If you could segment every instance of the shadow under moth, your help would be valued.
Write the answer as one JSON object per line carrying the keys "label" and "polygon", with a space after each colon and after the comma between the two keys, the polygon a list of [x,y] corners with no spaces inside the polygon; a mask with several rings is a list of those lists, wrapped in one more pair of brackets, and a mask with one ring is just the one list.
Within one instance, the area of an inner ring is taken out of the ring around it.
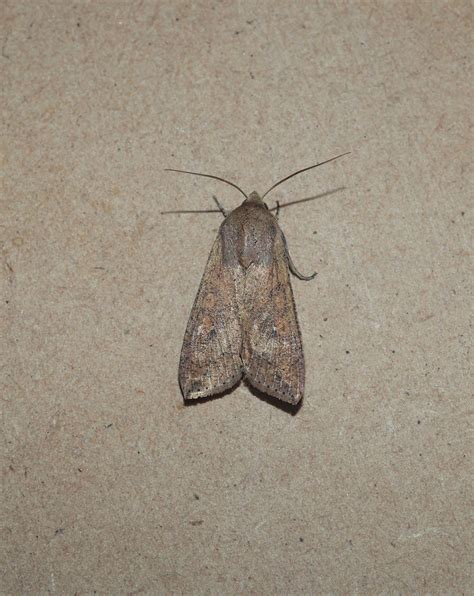
{"label": "shadow under moth", "polygon": [[[179,365],[179,383],[185,400],[211,396],[229,390],[243,378],[254,387],[266,394],[292,404],[297,404],[304,395],[305,369],[302,342],[290,279],[289,271],[302,280],[311,280],[316,274],[305,276],[299,273],[291,259],[285,238],[272,211],[279,212],[280,205],[270,210],[262,199],[279,184],[300,173],[341,157],[337,156],[321,163],[299,170],[277,182],[261,197],[256,191],[247,195],[235,184],[217,176],[182,170],[166,169],[171,171],[213,178],[229,184],[240,191],[246,198],[241,205],[227,214],[214,197],[219,209],[208,210],[204,212],[222,212],[225,217],[212,248],[186,328]],[[166,213],[187,213],[200,211],[167,211]]]}

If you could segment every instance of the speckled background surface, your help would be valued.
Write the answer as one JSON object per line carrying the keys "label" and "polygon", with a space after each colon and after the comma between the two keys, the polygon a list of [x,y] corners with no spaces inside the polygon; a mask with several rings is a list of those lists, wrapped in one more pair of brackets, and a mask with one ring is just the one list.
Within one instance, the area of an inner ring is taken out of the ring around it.
{"label": "speckled background surface", "polygon": [[[472,219],[469,209],[470,115],[472,108],[472,8],[469,2],[119,2],[2,1],[2,151],[0,369],[2,408],[1,593],[299,594],[470,593],[468,515],[472,445],[468,440],[470,263]],[[271,196],[270,204],[320,195],[319,199],[283,210],[280,218],[294,261],[302,271],[319,271],[314,282],[293,281],[307,360],[306,397],[296,415],[251,394],[244,384],[227,396],[185,408],[177,382],[177,364],[187,318],[220,220],[219,214],[162,216],[162,209],[211,208],[213,192],[228,209],[240,203],[239,193],[216,182],[162,172],[165,167],[188,168],[224,176],[251,190],[263,191],[284,175],[347,150],[352,155],[289,181]]]}

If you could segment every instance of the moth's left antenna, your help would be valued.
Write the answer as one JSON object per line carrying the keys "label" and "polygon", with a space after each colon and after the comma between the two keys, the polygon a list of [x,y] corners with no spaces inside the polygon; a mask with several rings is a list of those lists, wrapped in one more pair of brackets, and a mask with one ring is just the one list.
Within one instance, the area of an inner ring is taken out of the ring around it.
{"label": "moth's left antenna", "polygon": [[189,171],[175,169],[167,168],[164,171],[168,171],[189,174],[194,175],[211,178],[225,183],[235,188],[242,194],[247,198],[248,198],[245,192],[238,186],[234,183],[223,178],[213,175],[208,174]]}

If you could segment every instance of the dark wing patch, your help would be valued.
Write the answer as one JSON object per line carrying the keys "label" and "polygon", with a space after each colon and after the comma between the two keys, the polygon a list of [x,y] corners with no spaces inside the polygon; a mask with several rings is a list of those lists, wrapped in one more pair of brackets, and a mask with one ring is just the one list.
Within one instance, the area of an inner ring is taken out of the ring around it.
{"label": "dark wing patch", "polygon": [[227,390],[237,383],[242,376],[242,362],[240,357],[241,339],[242,335],[236,302],[236,277],[240,273],[223,264],[222,253],[222,241],[220,233],[212,248],[190,316],[184,338],[179,365],[179,382],[185,399],[190,399],[208,396]]}

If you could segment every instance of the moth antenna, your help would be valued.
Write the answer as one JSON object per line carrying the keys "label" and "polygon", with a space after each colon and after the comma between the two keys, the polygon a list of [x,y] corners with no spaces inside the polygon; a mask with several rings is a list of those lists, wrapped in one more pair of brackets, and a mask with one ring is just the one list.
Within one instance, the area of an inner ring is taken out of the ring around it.
{"label": "moth antenna", "polygon": [[238,186],[234,183],[218,176],[195,172],[176,169],[166,168],[165,171],[169,171],[173,172],[184,173],[194,175],[211,178],[221,181],[235,188],[247,198],[248,198],[245,192]]}
{"label": "moth antenna", "polygon": [[183,213],[187,214],[192,213],[219,213],[223,212],[219,209],[210,209],[206,210],[172,210],[159,212],[162,214],[179,214]]}
{"label": "moth antenna", "polygon": [[275,188],[279,185],[293,177],[299,174],[309,170],[325,164],[335,160],[343,156],[351,153],[352,152],[347,152],[334,157],[329,159],[325,161],[319,163],[299,170],[291,174],[280,180],[276,183],[269,189],[263,194],[262,199],[267,195]]}
{"label": "moth antenna", "polygon": [[310,201],[328,196],[346,189],[347,188],[343,186],[318,194],[318,195],[301,199],[282,204],[278,202],[276,206],[269,209],[269,211],[276,211],[278,215],[279,209],[297,204]]}

